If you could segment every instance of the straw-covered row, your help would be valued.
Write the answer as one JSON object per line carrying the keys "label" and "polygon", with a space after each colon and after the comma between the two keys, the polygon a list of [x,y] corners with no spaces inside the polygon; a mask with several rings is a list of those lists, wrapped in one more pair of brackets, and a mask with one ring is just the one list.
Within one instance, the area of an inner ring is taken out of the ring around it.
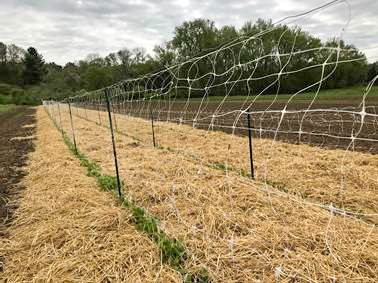
{"label": "straw-covered row", "polygon": [[[152,148],[124,135],[117,135],[117,146],[121,175],[125,182],[124,194],[140,205],[147,208],[149,213],[160,218],[167,234],[182,241],[187,247],[190,255],[186,262],[186,267],[190,270],[206,269],[214,281],[234,282],[260,280],[270,281],[277,277],[309,281],[348,280],[377,281],[378,267],[378,232],[375,227],[362,223],[355,219],[339,216],[283,192],[264,186],[260,182],[245,178],[230,170],[227,174],[219,170],[210,168],[205,162],[194,162],[192,157],[172,151],[167,148],[163,150]],[[74,124],[78,148],[97,163],[109,174],[114,173],[114,167],[109,130],[80,118],[74,117]],[[192,130],[184,126],[182,135],[187,137],[182,147],[192,149],[190,138]],[[63,108],[62,115],[62,123],[66,131],[70,134],[69,113]],[[135,119],[128,121],[118,119],[117,124],[119,130],[126,121],[125,129],[130,129]],[[213,144],[229,139],[228,135],[221,133],[214,133],[218,138]],[[192,131],[199,131],[210,143],[212,134],[197,130]],[[220,149],[218,158],[225,154],[231,159],[232,154],[223,153]],[[234,158],[244,159],[246,155],[238,156]],[[103,114],[103,124],[108,122]],[[140,125],[139,134],[144,129]],[[177,126],[168,124],[173,129]],[[177,141],[176,146],[184,141]],[[281,164],[276,164],[278,171]],[[303,177],[302,183],[308,181]],[[174,131],[171,138],[175,139]],[[301,154],[307,153],[302,149]],[[203,139],[196,142],[203,143]]]}
{"label": "straw-covered row", "polygon": [[[306,145],[294,145],[267,139],[254,139],[253,144],[253,154],[256,179],[266,183],[280,190],[320,204],[333,206],[352,213],[356,216],[372,223],[378,224],[378,156],[365,153],[342,150],[328,150]],[[187,126],[155,121],[155,134],[157,143],[160,147],[181,153],[197,161],[215,168],[237,172],[246,176],[250,171],[250,165],[248,155],[248,138],[217,132],[200,130]],[[151,122],[143,119],[116,114],[116,118],[118,131],[146,144],[152,145]],[[73,112],[94,122],[101,122],[103,126],[108,126],[107,113],[80,109]]]}
{"label": "straw-covered row", "polygon": [[152,240],[135,229],[130,211],[120,208],[111,194],[100,191],[95,180],[87,176],[84,168],[80,166],[80,162],[69,152],[60,135],[43,109],[39,108],[37,114],[36,150],[31,154],[27,168],[28,173],[23,182],[26,188],[20,197],[19,206],[15,213],[15,219],[9,229],[9,238],[0,240],[0,253],[5,259],[5,271],[0,277],[9,282],[114,282],[126,281],[131,282],[180,282],[180,275],[161,262],[160,251]]}

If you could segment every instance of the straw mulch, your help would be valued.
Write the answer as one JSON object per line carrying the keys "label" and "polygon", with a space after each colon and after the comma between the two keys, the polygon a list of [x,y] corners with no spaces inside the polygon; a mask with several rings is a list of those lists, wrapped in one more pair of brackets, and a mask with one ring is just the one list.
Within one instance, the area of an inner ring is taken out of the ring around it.
{"label": "straw mulch", "polygon": [[180,282],[180,276],[165,265],[161,264],[159,251],[154,243],[135,229],[131,222],[131,215],[127,210],[119,208],[110,193],[100,192],[93,178],[85,176],[86,171],[71,154],[62,140],[60,134],[53,126],[51,121],[43,109],[39,107],[38,114],[36,150],[31,154],[27,170],[28,174],[23,181],[26,188],[22,193],[13,223],[9,229],[9,238],[0,240],[0,253],[5,259],[5,271],[0,276],[5,282],[118,282],[122,281],[133,282]]}
{"label": "straw mulch", "polygon": [[[291,193],[322,204],[334,206],[354,213],[373,223],[378,224],[378,155],[342,150],[330,150],[304,145],[295,145],[264,139],[254,139],[253,150],[256,178],[261,181],[267,181]],[[155,122],[155,135],[158,144],[164,147],[179,150],[187,156],[206,164],[224,164],[234,171],[250,173],[250,168],[248,153],[248,141],[246,137],[235,136],[219,132],[205,131],[186,126],[182,126],[171,123]],[[128,118],[122,115],[116,115],[118,130],[143,141],[144,144],[152,145],[151,122],[137,118]],[[83,117],[87,116],[92,121],[99,121],[98,112],[80,109],[79,114]],[[107,125],[107,113],[101,112],[101,123]]]}
{"label": "straw mulch", "polygon": [[[221,170],[212,169],[200,162],[193,162],[193,158],[167,150],[158,150],[121,135],[117,135],[117,147],[122,178],[126,183],[124,193],[161,220],[163,226],[168,235],[181,239],[188,248],[190,255],[186,263],[188,269],[193,270],[205,268],[216,282],[239,282],[289,280],[313,282],[320,281],[353,281],[376,282],[378,278],[378,228],[351,218],[338,216],[303,200],[262,185],[260,181],[254,181],[240,176],[232,172],[225,174]],[[114,175],[114,167],[109,130],[74,116],[76,138],[80,150],[99,163],[107,173]],[[192,150],[192,143],[179,141],[175,143],[188,150]],[[63,125],[69,134],[69,117],[63,112]],[[216,133],[219,137],[213,144],[229,139],[226,134]],[[125,124],[125,129],[130,128],[133,120]],[[117,127],[122,127],[122,122],[119,118]],[[303,179],[303,184],[309,180]],[[107,122],[103,116],[103,123]],[[173,140],[175,135],[171,132]],[[219,156],[225,153],[219,152]]]}

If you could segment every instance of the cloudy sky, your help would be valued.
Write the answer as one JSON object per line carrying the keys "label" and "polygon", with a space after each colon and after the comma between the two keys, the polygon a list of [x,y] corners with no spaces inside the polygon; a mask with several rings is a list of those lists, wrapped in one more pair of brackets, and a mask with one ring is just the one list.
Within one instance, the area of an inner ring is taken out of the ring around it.
{"label": "cloudy sky", "polygon": [[[7,44],[14,43],[24,48],[34,46],[41,52],[47,61],[54,61],[60,64],[85,58],[88,53],[98,53],[103,56],[123,48],[143,47],[150,53],[154,46],[172,38],[174,27],[185,21],[201,17],[214,20],[217,26],[232,25],[239,27],[246,21],[254,21],[258,18],[271,18],[274,22],[291,15],[301,13],[326,3],[326,0],[159,0],[0,0],[0,40]],[[308,17],[299,19],[295,24],[324,39],[342,34],[343,39],[363,50],[368,55],[369,61],[378,60],[378,0],[348,0],[318,12]]]}

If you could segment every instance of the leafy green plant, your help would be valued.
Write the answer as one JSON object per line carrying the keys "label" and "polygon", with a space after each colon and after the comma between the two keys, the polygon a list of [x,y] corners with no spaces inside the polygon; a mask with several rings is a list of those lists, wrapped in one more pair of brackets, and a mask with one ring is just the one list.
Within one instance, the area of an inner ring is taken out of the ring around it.
{"label": "leafy green plant", "polygon": [[112,191],[117,189],[118,187],[117,178],[114,176],[102,175],[98,175],[100,176],[96,176],[96,179],[101,188],[106,191]]}

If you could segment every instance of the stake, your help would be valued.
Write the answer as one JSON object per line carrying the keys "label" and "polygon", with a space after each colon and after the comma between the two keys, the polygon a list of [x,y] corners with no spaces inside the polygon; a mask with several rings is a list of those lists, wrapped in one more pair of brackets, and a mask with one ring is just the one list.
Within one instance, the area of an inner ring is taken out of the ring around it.
{"label": "stake", "polygon": [[74,127],[72,115],[71,106],[70,102],[68,100],[69,111],[70,115],[71,125],[73,137],[74,144],[76,155],[78,152],[77,153],[77,148],[76,141],[74,131]]}
{"label": "stake", "polygon": [[123,196],[122,195],[121,190],[121,186],[119,174],[117,156],[116,151],[116,147],[115,143],[113,127],[112,121],[112,117],[110,108],[110,104],[109,89],[106,88],[105,90],[105,94],[107,106],[108,111],[110,128],[111,132],[111,136],[112,140],[113,150],[115,165],[117,181],[118,191],[119,197]]}
{"label": "stake", "polygon": [[249,146],[249,153],[250,161],[251,173],[251,177],[254,178],[254,170],[253,161],[253,157],[252,152],[253,154],[252,141],[252,133],[250,117],[250,113],[247,113],[248,128]]}
{"label": "stake", "polygon": [[155,135],[154,130],[154,121],[152,109],[150,107],[150,115],[151,119],[152,131],[153,142],[153,146],[156,147]]}
{"label": "stake", "polygon": [[[113,112],[114,122],[116,133],[118,130],[117,123],[116,114],[114,110],[113,100],[112,102],[111,100],[111,105]],[[108,90],[111,92],[111,89]]]}
{"label": "stake", "polygon": [[102,125],[100,112],[100,108],[99,104],[100,102],[100,98],[99,101],[97,105],[98,113],[99,120],[99,124]]}

